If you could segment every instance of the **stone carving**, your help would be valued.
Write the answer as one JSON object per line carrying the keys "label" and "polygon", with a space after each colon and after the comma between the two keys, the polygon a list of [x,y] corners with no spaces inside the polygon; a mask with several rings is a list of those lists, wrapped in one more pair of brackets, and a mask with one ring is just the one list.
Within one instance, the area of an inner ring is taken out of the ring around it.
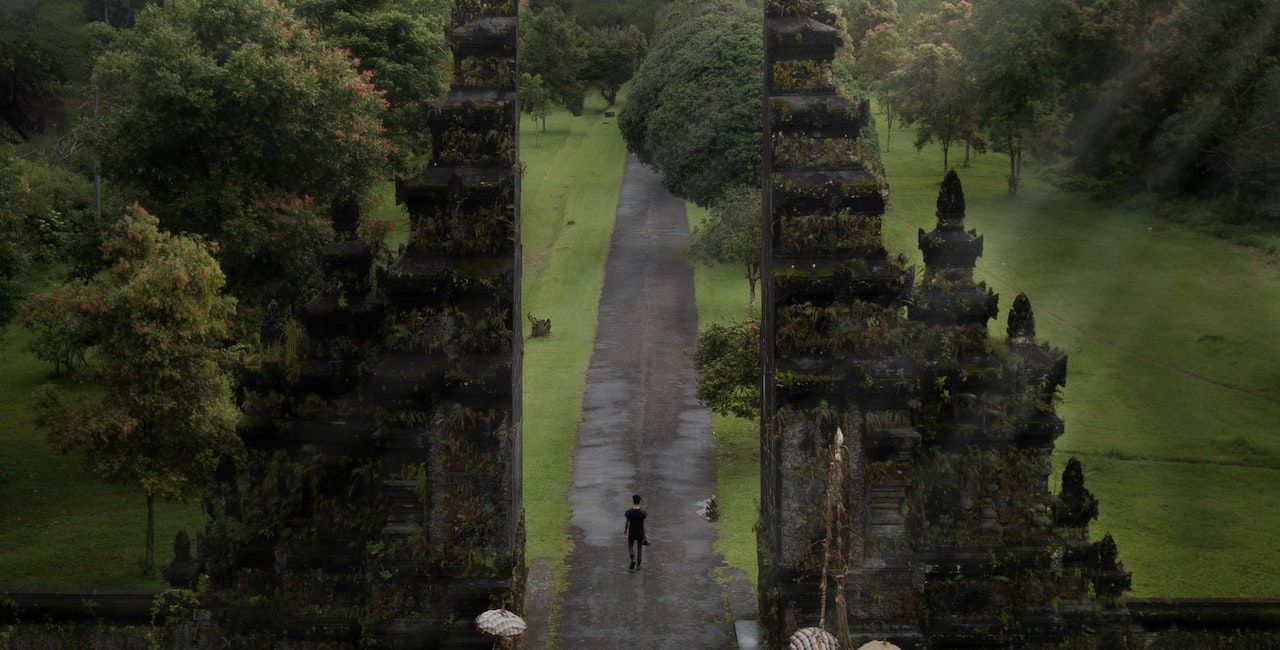
{"label": "stone carving", "polygon": [[1098,516],[1099,506],[1097,498],[1085,487],[1082,463],[1073,457],[1068,462],[1062,476],[1062,486],[1054,510],[1054,520],[1057,525],[1065,527],[1083,527]]}
{"label": "stone carving", "polygon": [[1010,343],[1016,345],[1025,345],[1034,344],[1036,336],[1035,319],[1030,301],[1026,294],[1019,294],[1015,300],[1008,316],[1007,333]]}
{"label": "stone carving", "polygon": [[552,324],[550,319],[538,319],[531,312],[527,317],[531,327],[531,337],[535,338],[550,337]]}
{"label": "stone carving", "polygon": [[164,577],[171,587],[176,588],[188,589],[194,587],[195,580],[199,567],[191,552],[191,540],[185,528],[176,533],[174,543],[174,559],[163,571]]}

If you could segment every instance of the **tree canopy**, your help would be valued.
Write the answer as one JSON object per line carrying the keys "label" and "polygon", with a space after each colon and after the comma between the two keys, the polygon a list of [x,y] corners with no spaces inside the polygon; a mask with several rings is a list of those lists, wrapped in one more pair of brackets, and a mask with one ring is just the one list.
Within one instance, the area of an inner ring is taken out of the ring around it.
{"label": "tree canopy", "polygon": [[521,37],[520,48],[521,70],[540,77],[553,102],[565,107],[574,115],[581,115],[587,87],[582,75],[589,51],[585,31],[557,5],[544,3],[548,5],[532,11],[521,22]]}
{"label": "tree canopy", "polygon": [[610,106],[614,104],[621,86],[631,79],[644,56],[647,46],[646,39],[637,27],[633,25],[625,27],[598,27],[590,28],[585,62],[581,74],[583,81],[601,92]]}
{"label": "tree canopy", "polygon": [[161,216],[167,229],[210,236],[219,243],[219,254],[233,293],[251,303],[299,300],[314,272],[313,253],[326,236],[328,199],[339,187],[360,193],[380,177],[392,147],[383,135],[386,100],[373,83],[373,70],[362,70],[346,51],[329,46],[286,8],[273,0],[177,0],[143,10],[134,29],[124,33],[100,59],[95,73],[107,97],[100,147],[105,173],[134,198]]}
{"label": "tree canopy", "polygon": [[373,72],[372,80],[390,103],[386,123],[392,140],[400,149],[416,151],[422,147],[425,133],[420,120],[422,104],[443,92],[447,83],[448,50],[444,38],[452,4],[447,0],[289,0],[299,15],[318,28],[331,43],[347,50],[358,60],[360,68]]}
{"label": "tree canopy", "polygon": [[733,186],[758,185],[762,161],[760,109],[763,91],[763,47],[760,33],[761,9],[739,0],[677,0],[664,9],[648,53],[637,71],[627,103],[619,116],[619,125],[629,150],[663,172],[663,184],[675,195],[708,207]]}

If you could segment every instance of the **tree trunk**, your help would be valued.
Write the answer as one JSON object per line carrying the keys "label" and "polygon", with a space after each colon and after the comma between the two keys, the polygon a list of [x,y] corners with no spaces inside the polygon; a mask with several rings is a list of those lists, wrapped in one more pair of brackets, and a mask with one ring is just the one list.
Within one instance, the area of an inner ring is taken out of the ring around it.
{"label": "tree trunk", "polygon": [[963,165],[964,168],[970,168],[971,148],[971,143],[967,142],[965,144],[965,151]]}
{"label": "tree trunk", "polygon": [[155,536],[154,519],[154,497],[149,493],[146,498],[147,521],[146,536],[145,571],[148,576],[154,575],[155,571],[154,550],[154,540]]}
{"label": "tree trunk", "polygon": [[607,101],[607,108],[613,107],[616,102],[617,96],[620,89],[614,86],[604,93],[605,97]]}
{"label": "tree trunk", "polygon": [[1018,179],[1017,150],[1014,144],[1014,138],[1010,135],[1009,142],[1009,154],[1010,168],[1008,180],[1008,191],[1010,195],[1017,195]]}
{"label": "tree trunk", "polygon": [[756,285],[759,279],[759,265],[747,265],[747,270],[746,277],[749,283],[749,308],[753,309],[756,291]]}
{"label": "tree trunk", "polygon": [[886,107],[886,118],[887,128],[886,135],[885,152],[887,153],[891,152],[891,139],[893,123],[893,116],[891,108]]}
{"label": "tree trunk", "polygon": [[949,143],[943,143],[942,148],[944,156],[944,174],[950,170],[949,163]]}

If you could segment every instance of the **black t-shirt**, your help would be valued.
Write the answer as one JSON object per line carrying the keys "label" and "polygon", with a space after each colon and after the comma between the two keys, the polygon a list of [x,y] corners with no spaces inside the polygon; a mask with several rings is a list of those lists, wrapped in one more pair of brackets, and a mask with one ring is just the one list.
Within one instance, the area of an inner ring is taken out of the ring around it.
{"label": "black t-shirt", "polygon": [[645,521],[647,514],[643,509],[631,508],[626,511],[625,516],[629,524],[629,538],[643,538],[645,535]]}

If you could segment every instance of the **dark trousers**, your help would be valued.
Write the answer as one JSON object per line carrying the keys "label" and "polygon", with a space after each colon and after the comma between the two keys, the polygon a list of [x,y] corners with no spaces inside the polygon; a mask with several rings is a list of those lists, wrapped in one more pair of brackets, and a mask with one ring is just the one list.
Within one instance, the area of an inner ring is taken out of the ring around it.
{"label": "dark trousers", "polygon": [[643,538],[629,536],[628,544],[631,561],[639,566],[642,561],[643,547]]}

